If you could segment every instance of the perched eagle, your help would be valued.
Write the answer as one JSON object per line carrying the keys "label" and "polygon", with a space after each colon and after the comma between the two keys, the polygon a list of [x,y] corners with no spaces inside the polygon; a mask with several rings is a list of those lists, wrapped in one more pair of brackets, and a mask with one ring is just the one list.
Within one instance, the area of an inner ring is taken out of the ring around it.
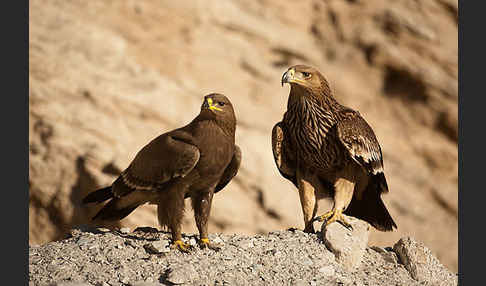
{"label": "perched eagle", "polygon": [[177,248],[182,251],[187,251],[190,247],[181,241],[181,225],[184,209],[184,199],[190,197],[192,202],[197,227],[199,231],[201,247],[215,248],[215,244],[210,242],[208,238],[208,224],[213,194],[223,189],[237,173],[241,162],[241,150],[235,143],[236,120],[233,107],[227,97],[221,94],[213,93],[205,96],[199,115],[187,125],[178,129],[165,133],[155,138],[138,152],[128,168],[124,170],[111,186],[92,192],[83,199],[83,203],[100,203],[106,200],[111,199],[96,215],[93,219],[114,220],[119,220],[127,216],[140,205],[148,203],[157,205],[158,213],[158,220],[161,226],[168,226],[171,231],[173,240],[173,247]]}
{"label": "perched eagle", "polygon": [[[389,192],[384,173],[381,148],[371,128],[358,112],[338,103],[333,96],[327,81],[317,69],[303,65],[297,65],[289,68],[283,75],[280,83],[289,83],[291,87],[286,111],[281,122],[276,123],[272,131],[272,146],[275,162],[282,176],[291,181],[298,189],[303,213],[306,232],[314,232],[313,221],[325,221],[326,225],[337,221],[350,228],[343,213],[366,221],[380,231],[391,231],[397,227],[381,199],[381,194]],[[318,206],[317,200],[326,197],[333,197],[334,203],[332,210],[315,218]]]}

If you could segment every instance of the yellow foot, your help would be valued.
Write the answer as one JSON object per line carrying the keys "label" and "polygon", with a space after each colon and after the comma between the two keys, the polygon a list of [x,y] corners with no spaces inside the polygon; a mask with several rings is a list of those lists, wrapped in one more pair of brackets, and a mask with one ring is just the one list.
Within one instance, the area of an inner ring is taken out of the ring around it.
{"label": "yellow foot", "polygon": [[177,249],[181,251],[181,252],[188,253],[191,248],[191,245],[187,244],[180,240],[176,240],[171,247]]}
{"label": "yellow foot", "polygon": [[204,249],[205,248],[207,248],[218,251],[219,250],[223,247],[221,246],[223,245],[215,243],[211,243],[208,238],[201,238],[199,242],[200,247]]}
{"label": "yellow foot", "polygon": [[316,217],[314,220],[316,220],[320,222],[324,221],[326,226],[336,221],[340,223],[344,226],[351,230],[353,229],[351,225],[345,218],[341,210],[337,210],[333,209],[320,216]]}

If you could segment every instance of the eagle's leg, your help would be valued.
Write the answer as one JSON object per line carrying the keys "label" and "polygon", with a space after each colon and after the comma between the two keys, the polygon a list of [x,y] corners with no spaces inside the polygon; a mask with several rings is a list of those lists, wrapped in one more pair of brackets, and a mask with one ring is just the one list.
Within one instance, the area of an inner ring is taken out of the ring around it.
{"label": "eagle's leg", "polygon": [[158,204],[158,220],[161,225],[168,225],[171,231],[172,235],[173,243],[171,246],[171,248],[180,250],[182,252],[189,252],[191,246],[187,244],[182,241],[182,225],[181,227],[184,210],[184,192],[178,189],[173,189],[165,195],[161,197]]}
{"label": "eagle's leg", "polygon": [[309,179],[305,178],[299,170],[297,173],[298,187],[300,200],[303,213],[304,221],[304,232],[311,233],[315,233],[313,223],[313,219],[316,214],[318,206],[316,196],[316,192],[315,188]]}
{"label": "eagle's leg", "polygon": [[347,221],[343,215],[343,213],[352,200],[355,183],[348,179],[344,178],[338,178],[334,185],[335,189],[334,198],[334,205],[332,209],[324,214],[315,218],[320,222],[325,221],[326,226],[335,221],[339,222],[346,227],[352,229],[351,224]]}
{"label": "eagle's leg", "polygon": [[208,237],[208,222],[210,214],[212,199],[214,194],[214,190],[206,190],[199,192],[192,197],[191,197],[195,218],[196,223],[200,236],[199,244],[201,248],[209,248],[214,250],[218,250],[222,247],[216,243],[211,243]]}

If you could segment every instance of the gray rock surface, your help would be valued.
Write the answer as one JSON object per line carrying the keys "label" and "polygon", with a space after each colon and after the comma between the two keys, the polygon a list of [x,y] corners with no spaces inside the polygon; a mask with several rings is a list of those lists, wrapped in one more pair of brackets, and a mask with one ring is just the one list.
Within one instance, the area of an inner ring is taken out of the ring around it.
{"label": "gray rock surface", "polygon": [[352,226],[352,230],[348,229],[340,223],[332,223],[326,227],[323,223],[321,232],[324,243],[335,256],[337,261],[343,265],[343,267],[349,271],[353,271],[359,267],[366,248],[368,243],[369,234],[370,228],[369,224],[364,221],[351,217],[345,216],[348,221]]}
{"label": "gray rock surface", "polygon": [[[327,248],[321,238],[321,233],[308,234],[298,230],[277,231],[255,236],[241,235],[211,234],[210,239],[224,242],[223,248],[218,251],[196,247],[188,254],[173,250],[167,253],[150,254],[146,250],[145,245],[170,240],[170,234],[166,232],[155,232],[145,229],[141,229],[125,234],[117,231],[107,232],[84,230],[73,230],[68,238],[38,246],[29,246],[29,285],[91,285],[110,286],[129,285],[138,286],[171,285],[424,285],[423,282],[415,280],[405,266],[398,261],[391,248],[366,247],[362,256],[360,265],[353,271],[346,269]],[[444,279],[440,285],[457,285],[457,277],[443,269],[447,275],[439,276]],[[438,262],[429,252],[423,252],[430,257],[425,260],[431,263],[429,270],[433,272]],[[192,234],[184,234],[183,239],[187,242],[198,237]],[[78,241],[84,241],[89,246],[82,248]],[[351,242],[347,238],[343,245]],[[429,267],[425,264],[420,267]]]}
{"label": "gray rock surface", "polygon": [[434,285],[451,285],[447,282],[455,277],[441,264],[437,258],[432,255],[430,250],[426,246],[410,237],[403,237],[392,247],[397,254],[400,261],[410,273],[412,277],[418,281],[423,282],[423,281]]}

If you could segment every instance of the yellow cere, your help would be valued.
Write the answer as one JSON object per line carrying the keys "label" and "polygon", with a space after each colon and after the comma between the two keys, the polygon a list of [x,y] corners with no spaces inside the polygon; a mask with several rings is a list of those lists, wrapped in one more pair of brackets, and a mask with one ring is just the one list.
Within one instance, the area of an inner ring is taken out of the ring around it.
{"label": "yellow cere", "polygon": [[209,105],[209,109],[214,110],[222,111],[223,110],[213,105],[213,102],[211,98],[207,98],[207,101]]}

